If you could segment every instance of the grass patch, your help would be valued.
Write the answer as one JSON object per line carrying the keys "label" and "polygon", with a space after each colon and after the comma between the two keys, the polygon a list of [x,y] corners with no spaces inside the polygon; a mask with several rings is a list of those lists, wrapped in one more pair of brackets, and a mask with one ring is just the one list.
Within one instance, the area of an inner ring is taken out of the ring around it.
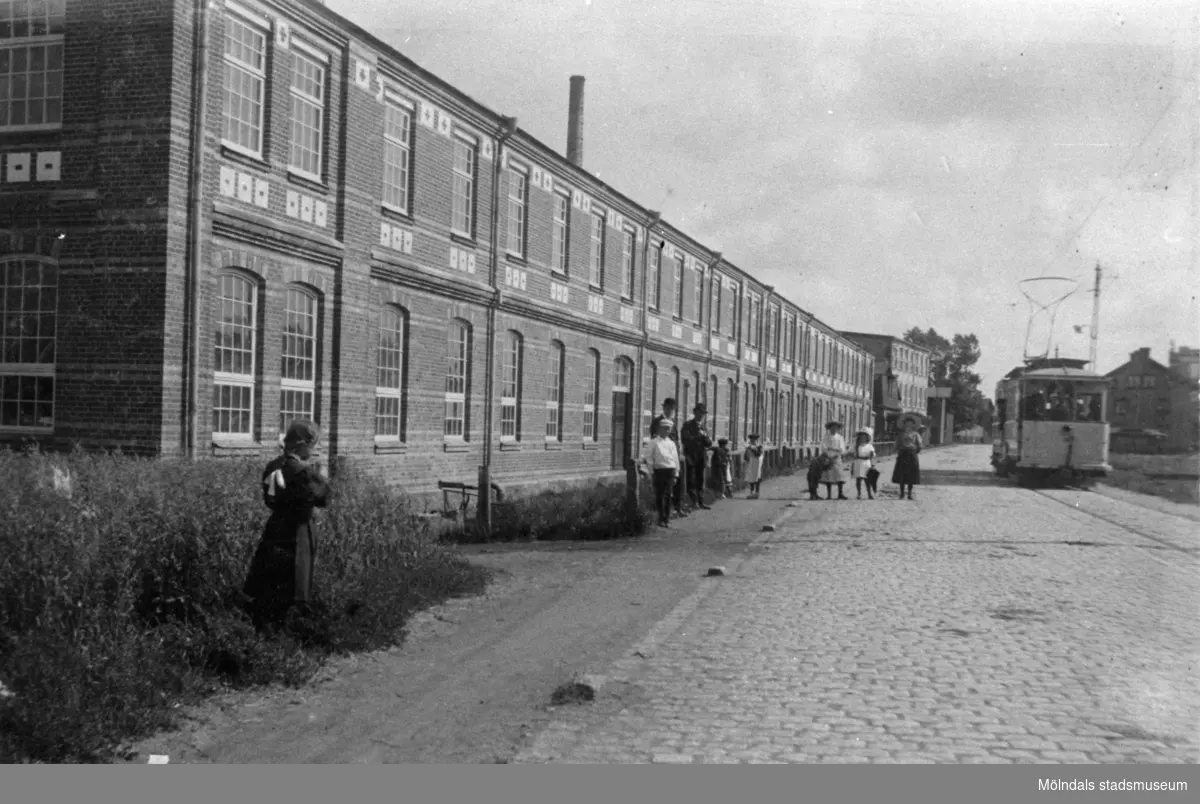
{"label": "grass patch", "polygon": [[642,485],[639,507],[631,509],[627,502],[625,485],[609,485],[560,491],[547,490],[538,494],[509,500],[493,505],[491,533],[482,536],[474,521],[474,510],[469,511],[465,525],[446,533],[447,540],[462,543],[577,540],[591,541],[638,537],[643,534],[654,519],[652,490],[647,482]]}
{"label": "grass patch", "polygon": [[1153,477],[1138,469],[1120,469],[1114,468],[1102,482],[1107,485],[1135,492],[1164,498],[1176,503],[1200,505],[1200,484],[1197,480]]}
{"label": "grass patch", "polygon": [[[121,743],[171,726],[174,704],[199,698],[222,685],[298,684],[306,681],[328,655],[396,644],[411,613],[451,597],[479,593],[488,582],[488,573],[449,550],[413,515],[407,499],[345,464],[335,475],[330,508],[317,514],[316,608],[304,622],[267,632],[256,632],[241,606],[238,593],[268,513],[261,501],[259,483],[263,461],[206,461],[156,460],[111,454],[48,455],[0,450],[0,645],[0,680],[13,694],[0,699],[0,761],[98,762],[110,760]],[[70,476],[70,491],[54,484],[55,469]]]}

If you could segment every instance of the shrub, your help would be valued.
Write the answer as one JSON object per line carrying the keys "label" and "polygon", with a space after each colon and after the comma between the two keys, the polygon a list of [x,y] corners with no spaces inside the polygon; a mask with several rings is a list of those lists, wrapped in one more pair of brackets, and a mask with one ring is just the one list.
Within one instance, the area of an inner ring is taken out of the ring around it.
{"label": "shrub", "polygon": [[644,533],[649,522],[653,521],[653,496],[648,483],[643,483],[638,510],[630,510],[627,503],[625,486],[621,484],[556,491],[548,490],[532,496],[514,499],[493,506],[491,533],[481,538],[478,530],[469,522],[449,535],[450,540],[462,542],[539,540],[601,540],[635,537]]}
{"label": "shrub", "polygon": [[[0,679],[14,695],[0,699],[0,760],[100,761],[108,758],[122,741],[168,725],[173,703],[207,693],[217,681],[239,685],[304,682],[330,652],[386,646],[402,638],[402,626],[414,611],[448,597],[482,591],[488,573],[448,551],[409,514],[408,501],[348,466],[339,469],[329,507],[317,516],[316,607],[306,618],[270,632],[257,632],[242,609],[239,591],[267,515],[260,496],[261,461],[158,461],[111,454],[57,456],[0,450],[0,633]],[[54,481],[55,470],[70,473],[70,489]]]}

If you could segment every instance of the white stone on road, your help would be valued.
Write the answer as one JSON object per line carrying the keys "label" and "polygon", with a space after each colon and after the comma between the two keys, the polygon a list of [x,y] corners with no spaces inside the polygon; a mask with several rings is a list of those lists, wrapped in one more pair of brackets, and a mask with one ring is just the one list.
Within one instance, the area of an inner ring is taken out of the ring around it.
{"label": "white stone on road", "polygon": [[777,522],[777,531],[753,536],[770,551],[750,551],[735,572],[681,607],[656,628],[654,650],[601,670],[609,679],[595,702],[565,712],[515,761],[587,763],[713,762],[1194,763],[1200,758],[1200,591],[1194,523],[1097,495],[1027,490],[987,477],[987,446],[959,446],[922,455],[927,482],[912,502],[887,494],[873,501],[803,502]]}

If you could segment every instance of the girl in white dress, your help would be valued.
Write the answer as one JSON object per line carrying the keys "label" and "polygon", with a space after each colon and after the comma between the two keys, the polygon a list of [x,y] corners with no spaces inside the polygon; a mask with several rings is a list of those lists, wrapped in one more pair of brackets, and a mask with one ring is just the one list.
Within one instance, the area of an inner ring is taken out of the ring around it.
{"label": "girl in white dress", "polygon": [[745,468],[744,479],[750,487],[750,493],[747,499],[759,499],[759,489],[762,475],[763,447],[758,443],[759,435],[751,434],[747,437],[750,443],[744,453]]}
{"label": "girl in white dress", "polygon": [[826,499],[832,499],[832,485],[836,484],[838,488],[838,500],[848,499],[844,494],[845,475],[842,462],[848,446],[840,432],[842,425],[838,422],[830,421],[826,426],[826,433],[821,443],[822,451],[831,463],[822,476],[821,481],[826,487]]}
{"label": "girl in white dress", "polygon": [[[864,427],[856,431],[856,444],[854,448],[851,475],[855,479],[858,500],[862,498],[862,488],[868,472],[874,466],[876,450],[871,443],[871,431]],[[868,482],[867,491],[868,499],[874,499],[872,488]]]}

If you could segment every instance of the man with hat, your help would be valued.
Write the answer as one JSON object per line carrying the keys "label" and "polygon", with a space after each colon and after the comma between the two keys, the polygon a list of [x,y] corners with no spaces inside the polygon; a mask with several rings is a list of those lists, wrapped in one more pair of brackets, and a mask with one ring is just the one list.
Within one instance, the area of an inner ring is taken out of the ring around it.
{"label": "man with hat", "polygon": [[684,424],[681,434],[686,462],[687,479],[686,483],[689,496],[698,508],[707,510],[711,506],[705,505],[705,484],[706,454],[713,444],[706,428],[705,420],[707,412],[706,407],[702,402],[693,407],[693,418]]}
{"label": "man with hat", "polygon": [[321,436],[318,426],[310,420],[292,421],[282,440],[283,454],[270,462],[262,474],[262,497],[271,513],[256,551],[243,590],[244,594],[254,600],[252,606],[257,626],[282,615],[293,605],[304,608],[312,602],[312,580],[316,549],[316,542],[311,523],[313,507],[326,507],[329,491],[328,477],[324,465],[310,461]]}
{"label": "man with hat", "polygon": [[832,486],[836,484],[838,488],[838,500],[848,500],[844,493],[845,478],[842,460],[847,448],[845,440],[841,433],[842,426],[840,422],[831,421],[826,424],[826,434],[822,440],[821,445],[824,456],[828,459],[829,465],[822,474],[821,482],[826,486],[826,499],[832,499]]}

